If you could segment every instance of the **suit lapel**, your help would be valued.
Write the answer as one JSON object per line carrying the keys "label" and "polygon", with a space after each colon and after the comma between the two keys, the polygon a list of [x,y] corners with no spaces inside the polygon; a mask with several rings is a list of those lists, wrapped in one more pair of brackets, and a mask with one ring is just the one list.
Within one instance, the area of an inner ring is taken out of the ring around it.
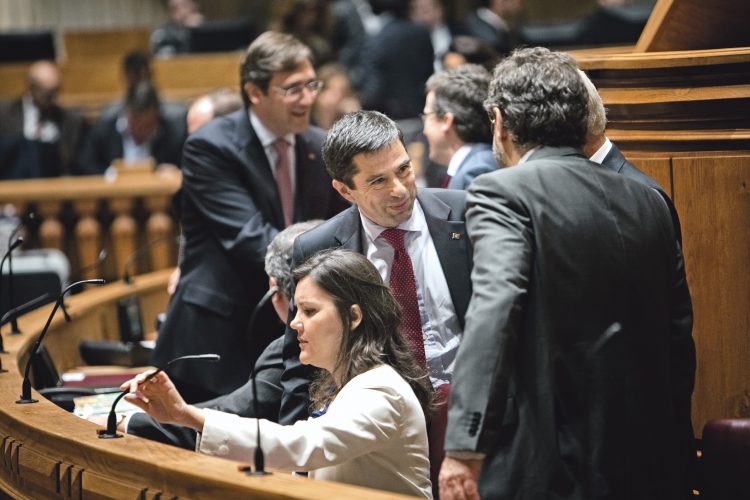
{"label": "suit lapel", "polygon": [[334,237],[340,248],[348,249],[360,253],[364,253],[362,242],[362,226],[359,211],[357,205],[352,205],[339,216],[341,218],[340,222],[337,226]]}
{"label": "suit lapel", "polygon": [[242,159],[252,182],[257,183],[252,189],[256,196],[256,203],[262,204],[264,214],[275,227],[282,229],[286,226],[283,216],[283,211],[276,183],[269,162],[262,144],[251,124],[246,110],[240,110],[235,117],[237,121],[236,134],[234,140],[239,152],[238,157]]}
{"label": "suit lapel", "polygon": [[[423,209],[428,229],[434,243],[456,312],[459,318],[462,328],[471,293],[471,283],[470,276],[471,264],[469,244],[464,222],[449,220],[452,209],[435,195],[425,190],[418,190],[418,199]],[[466,266],[458,265],[467,262]]]}
{"label": "suit lapel", "polygon": [[608,153],[602,161],[602,165],[609,169],[619,173],[621,172],[625,164],[625,158],[616,146],[613,144]]}

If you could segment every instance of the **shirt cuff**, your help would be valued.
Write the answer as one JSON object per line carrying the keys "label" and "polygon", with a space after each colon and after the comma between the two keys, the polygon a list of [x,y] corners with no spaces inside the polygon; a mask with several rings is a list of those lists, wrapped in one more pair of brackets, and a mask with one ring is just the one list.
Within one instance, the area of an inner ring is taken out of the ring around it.
{"label": "shirt cuff", "polygon": [[446,450],[445,454],[449,457],[460,460],[484,460],[487,454],[473,451],[459,450]]}

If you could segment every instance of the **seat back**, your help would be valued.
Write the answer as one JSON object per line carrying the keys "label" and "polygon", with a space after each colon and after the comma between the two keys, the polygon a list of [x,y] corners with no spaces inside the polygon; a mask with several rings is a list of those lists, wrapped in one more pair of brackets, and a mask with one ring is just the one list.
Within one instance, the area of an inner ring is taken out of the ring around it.
{"label": "seat back", "polygon": [[750,418],[734,418],[732,419],[718,419],[707,422],[703,430],[701,459],[703,480],[701,490],[701,498],[714,500],[750,498]]}

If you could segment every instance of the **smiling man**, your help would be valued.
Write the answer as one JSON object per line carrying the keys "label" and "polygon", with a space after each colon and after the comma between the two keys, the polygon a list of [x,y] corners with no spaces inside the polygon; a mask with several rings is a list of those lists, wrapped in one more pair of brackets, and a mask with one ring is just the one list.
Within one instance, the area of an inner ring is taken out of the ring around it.
{"label": "smiling man", "polygon": [[184,150],[181,223],[185,237],[185,254],[180,264],[181,277],[157,341],[153,362],[160,366],[174,357],[200,353],[216,353],[222,356],[218,365],[176,367],[170,374],[187,401],[199,401],[230,392],[246,382],[254,359],[272,339],[281,334],[282,326],[269,307],[257,320],[253,339],[248,339],[245,332],[253,306],[264,294],[268,280],[263,269],[266,247],[278,232],[295,221],[331,217],[348,205],[331,187],[330,178],[323,168],[320,151],[325,132],[309,125],[310,113],[319,85],[311,60],[310,50],[294,37],[276,32],[266,32],[258,37],[249,47],[240,68],[242,96],[246,108],[212,121],[201,128],[187,140]]}
{"label": "smiling man", "polygon": [[[465,192],[456,190],[417,189],[411,161],[405,149],[402,135],[392,120],[379,112],[359,111],[344,116],[330,130],[323,149],[324,160],[335,189],[354,206],[314,229],[302,235],[295,241],[293,262],[298,265],[319,250],[342,247],[362,253],[374,264],[401,306],[403,315],[401,331],[411,348],[416,362],[425,366],[439,398],[447,395],[471,289],[470,275],[472,262],[465,232],[464,214]],[[283,394],[280,423],[289,423],[308,417],[308,386],[313,374],[311,368],[300,364],[296,332],[287,328],[284,350],[285,373],[282,377]],[[442,437],[434,435],[443,428],[437,420],[431,427],[430,445],[442,443]],[[431,466],[438,467],[443,455],[442,446],[430,450]]]}

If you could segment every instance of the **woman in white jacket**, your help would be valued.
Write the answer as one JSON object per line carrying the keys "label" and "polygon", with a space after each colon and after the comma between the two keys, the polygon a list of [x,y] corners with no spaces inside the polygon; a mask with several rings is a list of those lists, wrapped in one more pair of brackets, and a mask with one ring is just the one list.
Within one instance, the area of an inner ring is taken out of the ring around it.
{"label": "woman in white jacket", "polygon": [[[310,390],[313,410],[322,415],[286,427],[261,419],[260,432],[267,465],[278,468],[309,471],[311,477],[342,482],[424,497],[431,498],[425,414],[430,409],[432,392],[425,372],[412,357],[409,349],[399,332],[400,308],[373,265],[362,254],[338,249],[319,253],[294,270],[296,315],[291,323],[300,344],[300,361],[323,369]],[[249,461],[255,449],[257,420],[187,405],[163,372],[144,384],[145,372],[122,386],[132,392],[125,398],[160,421],[191,427],[199,432],[198,451],[243,461]]]}

